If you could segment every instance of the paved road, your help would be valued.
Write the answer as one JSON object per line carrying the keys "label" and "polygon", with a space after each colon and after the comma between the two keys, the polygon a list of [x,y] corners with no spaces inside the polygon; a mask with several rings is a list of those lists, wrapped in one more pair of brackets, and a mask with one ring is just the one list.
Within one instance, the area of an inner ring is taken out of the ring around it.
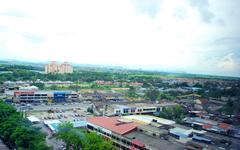
{"label": "paved road", "polygon": [[60,150],[62,149],[58,147],[63,144],[65,143],[59,140],[56,140],[56,138],[51,137],[51,133],[49,129],[41,122],[42,123],[36,124],[33,126],[40,127],[42,131],[43,132],[47,134],[46,141],[46,142],[48,146],[52,146],[53,148],[53,150]]}
{"label": "paved road", "polygon": [[53,147],[53,150],[62,150],[59,146],[63,145],[64,143],[64,142],[57,140],[55,139],[57,138],[51,138],[47,137],[46,140],[46,142],[48,145]]}
{"label": "paved road", "polygon": [[[206,137],[210,137],[208,138],[213,139],[213,142],[215,139],[216,144],[221,146],[222,147],[228,148],[234,150],[239,150],[240,148],[240,139],[233,138],[226,136],[222,135],[209,132],[207,132],[206,135]],[[226,145],[219,142],[221,140],[224,139],[232,142],[233,143],[229,146]]]}
{"label": "paved road", "polygon": [[9,148],[3,143],[1,139],[0,140],[0,150],[9,150]]}

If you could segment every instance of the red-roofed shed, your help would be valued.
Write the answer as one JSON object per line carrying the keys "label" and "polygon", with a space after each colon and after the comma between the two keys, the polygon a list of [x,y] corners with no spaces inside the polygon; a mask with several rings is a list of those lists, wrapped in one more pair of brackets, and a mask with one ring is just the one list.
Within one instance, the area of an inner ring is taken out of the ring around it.
{"label": "red-roofed shed", "polygon": [[219,127],[225,130],[227,130],[231,128],[232,126],[229,124],[225,123],[221,123],[220,122]]}
{"label": "red-roofed shed", "polygon": [[146,147],[145,146],[144,144],[137,139],[133,139],[135,140],[132,140],[132,144],[136,145],[142,148]]}
{"label": "red-roofed shed", "polygon": [[210,124],[205,124],[201,127],[204,129],[208,129],[212,128],[212,125]]}

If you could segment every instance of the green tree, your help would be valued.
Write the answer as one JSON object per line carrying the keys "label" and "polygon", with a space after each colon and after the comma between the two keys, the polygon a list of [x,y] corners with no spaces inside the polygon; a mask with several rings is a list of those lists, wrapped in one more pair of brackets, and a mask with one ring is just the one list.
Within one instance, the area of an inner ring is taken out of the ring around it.
{"label": "green tree", "polygon": [[72,127],[74,126],[70,123],[67,123],[60,125],[59,130],[57,134],[57,139],[59,139],[63,140],[66,144],[66,149],[69,150],[71,146],[75,150],[79,150],[80,148],[86,150],[97,150],[95,149],[104,150],[113,150],[115,149],[110,141],[107,141],[105,140],[100,136],[93,132],[89,133],[83,130],[75,128]]}
{"label": "green tree", "polygon": [[187,114],[182,107],[183,106],[177,105],[175,106],[169,107],[165,108],[165,106],[162,111],[161,113],[160,111],[159,117],[161,117],[167,119],[174,120],[178,122],[181,122],[182,120],[186,115]]}
{"label": "green tree", "polygon": [[44,90],[44,83],[32,83],[34,84],[30,84],[37,87],[41,90]]}
{"label": "green tree", "polygon": [[21,117],[19,114],[15,113],[13,114],[11,114],[5,121],[0,123],[0,134],[3,138],[4,142],[11,148],[14,148],[15,147],[15,143],[14,139],[11,138],[11,136],[14,132],[17,126],[21,125],[22,122]]}
{"label": "green tree", "polygon": [[136,90],[136,88],[132,86],[130,86],[127,94],[129,98],[130,96],[132,98],[137,97]]}
{"label": "green tree", "polygon": [[[230,100],[228,100],[226,104],[223,106],[221,110],[223,110],[221,111],[228,115],[233,115],[234,114],[234,110],[236,110],[234,104],[235,106],[234,101]],[[236,106],[239,107],[239,105]]]}
{"label": "green tree", "polygon": [[91,113],[95,113],[93,111],[93,107],[88,107],[87,110],[87,112]]}
{"label": "green tree", "polygon": [[41,143],[41,147],[45,149],[43,150],[47,150],[52,149],[46,145],[45,140],[46,135],[45,135],[38,129],[34,127],[24,118],[22,114],[16,111],[14,107],[6,104],[1,101],[0,102],[0,136],[3,140],[11,149],[15,149],[16,148],[22,150],[32,150],[32,149],[36,150],[40,150],[42,149],[38,147]]}
{"label": "green tree", "polygon": [[59,89],[58,86],[54,85],[52,85],[48,88],[50,88],[50,90],[58,90]]}
{"label": "green tree", "polygon": [[86,137],[86,143],[84,149],[89,150],[97,150],[95,149],[104,150],[113,150],[115,149],[112,144],[112,142],[104,140],[102,137],[93,132],[89,133],[88,133]]}
{"label": "green tree", "polygon": [[83,143],[85,138],[85,134],[81,130],[73,128],[73,127],[72,123],[64,123],[66,124],[62,124],[59,126],[59,130],[57,135],[57,139],[59,139],[63,140],[66,144],[66,149],[69,150],[70,148],[70,146],[72,146],[77,150],[83,147],[84,144]]}
{"label": "green tree", "polygon": [[170,95],[169,93],[160,93],[160,96],[158,96],[162,99],[172,100],[176,97]]}
{"label": "green tree", "polygon": [[145,96],[148,100],[155,101],[159,98],[160,94],[159,90],[157,88],[153,88],[153,87],[149,89],[148,89],[146,93],[145,92]]}

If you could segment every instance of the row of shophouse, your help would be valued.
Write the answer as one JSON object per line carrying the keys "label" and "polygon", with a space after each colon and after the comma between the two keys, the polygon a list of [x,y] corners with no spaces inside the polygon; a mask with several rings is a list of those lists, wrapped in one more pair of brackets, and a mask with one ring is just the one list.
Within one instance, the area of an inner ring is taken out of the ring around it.
{"label": "row of shophouse", "polygon": [[78,95],[76,92],[72,91],[15,91],[13,92],[13,96],[12,98],[13,102],[33,103],[37,103],[52,102],[62,102],[73,101],[77,101],[78,99]]}

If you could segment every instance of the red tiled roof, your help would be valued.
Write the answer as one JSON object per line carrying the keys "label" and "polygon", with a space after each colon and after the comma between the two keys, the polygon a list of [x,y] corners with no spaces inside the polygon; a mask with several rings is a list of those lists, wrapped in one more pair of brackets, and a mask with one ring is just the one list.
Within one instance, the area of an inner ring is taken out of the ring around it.
{"label": "red tiled roof", "polygon": [[91,117],[93,118],[88,118],[87,120],[88,122],[98,126],[102,127],[118,134],[124,135],[125,134],[135,130],[137,128],[138,124],[132,122],[124,123],[118,120],[119,119],[121,118],[119,117]]}
{"label": "red tiled roof", "polygon": [[132,140],[132,143],[141,147],[144,148],[145,146],[143,143],[136,139]]}
{"label": "red tiled roof", "polygon": [[201,100],[201,104],[207,104],[208,102],[208,100],[206,99],[201,99],[200,102]]}
{"label": "red tiled roof", "polygon": [[202,128],[207,129],[212,128],[212,125],[208,124],[204,124],[202,127]]}
{"label": "red tiled roof", "polygon": [[220,122],[219,127],[223,129],[227,129],[231,128],[231,125],[226,123],[221,123]]}

